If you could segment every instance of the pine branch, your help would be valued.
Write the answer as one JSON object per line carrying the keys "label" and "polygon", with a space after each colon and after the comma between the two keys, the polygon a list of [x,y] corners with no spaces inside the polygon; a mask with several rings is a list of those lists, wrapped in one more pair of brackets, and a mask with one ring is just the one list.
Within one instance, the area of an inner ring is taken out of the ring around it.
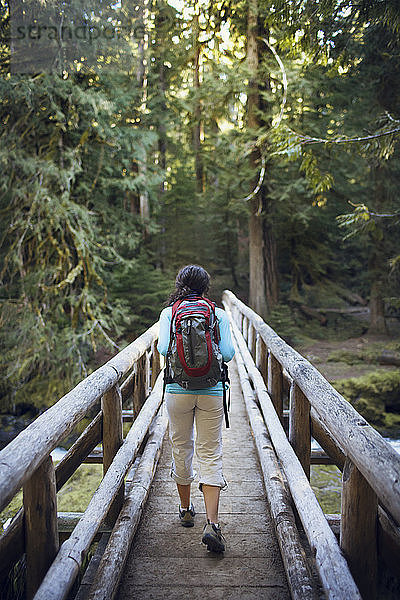
{"label": "pine branch", "polygon": [[289,128],[287,129],[300,140],[291,145],[287,147],[286,151],[291,149],[295,147],[314,144],[321,144],[319,143],[328,144],[355,143],[368,141],[386,136],[400,133],[400,127],[392,129],[373,134],[366,136],[362,136],[353,138],[349,138],[343,135],[342,138],[334,139],[320,138],[316,138],[309,136],[304,136],[295,132]]}
{"label": "pine branch", "polygon": [[361,210],[365,213],[372,217],[381,218],[392,218],[396,217],[400,215],[400,211],[396,211],[393,213],[378,213],[371,211],[370,210],[366,205],[362,204],[355,204],[350,201],[348,203],[356,209]]}

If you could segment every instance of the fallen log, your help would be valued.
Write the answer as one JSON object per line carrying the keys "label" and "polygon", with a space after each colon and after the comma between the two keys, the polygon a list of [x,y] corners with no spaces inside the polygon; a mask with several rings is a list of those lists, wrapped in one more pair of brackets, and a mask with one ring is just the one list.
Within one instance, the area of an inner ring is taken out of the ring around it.
{"label": "fallen log", "polygon": [[396,353],[393,353],[389,351],[383,351],[381,355],[378,358],[379,365],[380,364],[391,365],[396,366],[400,366],[400,354]]}
{"label": "fallen log", "polygon": [[299,310],[305,315],[308,317],[314,318],[318,320],[323,327],[327,324],[327,319],[325,316],[321,315],[319,310],[314,308],[309,307],[304,305],[298,305]]}
{"label": "fallen log", "polygon": [[358,313],[368,314],[369,312],[369,308],[364,306],[355,306],[357,307],[339,308],[314,308],[313,310],[323,314],[327,313],[348,314],[360,314]]}

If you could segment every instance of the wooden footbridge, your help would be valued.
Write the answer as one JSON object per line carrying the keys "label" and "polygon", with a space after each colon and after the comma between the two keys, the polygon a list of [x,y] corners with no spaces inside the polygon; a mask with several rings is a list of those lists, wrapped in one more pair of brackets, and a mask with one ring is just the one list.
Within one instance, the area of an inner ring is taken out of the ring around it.
{"label": "wooden footbridge", "polygon": [[[26,596],[28,600],[140,598],[144,599],[246,599],[303,600],[325,598],[340,600],[394,598],[399,595],[381,596],[379,581],[381,568],[395,576],[400,564],[400,457],[308,361],[291,348],[255,313],[227,290],[222,299],[231,321],[236,355],[230,366],[232,385],[231,429],[224,431],[224,472],[230,486],[221,494],[220,517],[228,547],[224,555],[212,555],[200,542],[205,517],[199,490],[193,490],[197,514],[195,528],[183,529],[177,519],[177,495],[169,475],[170,449],[166,434],[167,422],[163,407],[160,357],[156,349],[157,323],[40,416],[0,453],[0,511],[23,487],[23,507],[0,538],[0,575],[3,583],[21,557],[26,562]],[[104,477],[84,513],[57,513],[57,492],[84,461],[103,462]],[[341,515],[324,515],[308,481],[311,463],[331,463],[343,470]],[[89,414],[93,419],[55,468],[50,453]],[[324,451],[311,452],[311,437],[317,441]],[[123,440],[123,423],[127,419],[131,421],[129,432]],[[102,452],[95,451],[102,441]]]}

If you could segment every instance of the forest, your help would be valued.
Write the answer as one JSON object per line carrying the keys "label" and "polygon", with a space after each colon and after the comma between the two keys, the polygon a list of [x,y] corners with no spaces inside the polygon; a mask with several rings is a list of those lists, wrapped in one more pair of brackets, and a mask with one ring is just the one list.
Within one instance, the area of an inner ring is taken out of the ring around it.
{"label": "forest", "polygon": [[[369,335],[395,340],[400,351],[400,204],[399,200],[400,68],[400,10],[397,0],[148,0],[109,2],[98,0],[43,3],[38,0],[0,1],[0,281],[0,412],[18,412],[28,405],[43,410],[99,365],[155,322],[172,288],[177,269],[188,263],[202,264],[212,275],[211,298],[219,304],[222,290],[228,288],[255,309],[282,337],[295,346],[306,339]],[[364,319],[351,318],[358,309]]]}

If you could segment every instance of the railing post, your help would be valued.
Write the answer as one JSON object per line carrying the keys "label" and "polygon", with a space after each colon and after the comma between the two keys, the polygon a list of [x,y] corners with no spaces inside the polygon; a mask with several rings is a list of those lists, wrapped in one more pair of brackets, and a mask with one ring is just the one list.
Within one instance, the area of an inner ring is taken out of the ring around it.
{"label": "railing post", "polygon": [[244,316],[242,312],[241,312],[239,308],[237,308],[237,314],[236,323],[240,331],[242,331],[243,322]]}
{"label": "railing post", "polygon": [[256,365],[262,375],[265,382],[267,382],[268,376],[268,350],[266,345],[264,341],[261,336],[257,332],[256,343],[256,360],[255,358]]}
{"label": "railing post", "polygon": [[237,324],[239,311],[236,305],[232,305],[228,300],[227,303],[228,307],[231,312],[233,320],[234,320]]}
{"label": "railing post", "polygon": [[56,484],[55,472],[51,456],[47,456],[23,487],[23,502],[25,518],[25,542],[27,573],[26,584],[27,588],[26,595],[27,600],[31,600],[35,594],[58,551],[57,507]]}
{"label": "railing post", "polygon": [[151,380],[150,384],[152,389],[153,389],[157,378],[161,370],[161,366],[160,355],[156,347],[157,343],[153,342],[152,348],[151,363]]}
{"label": "railing post", "polygon": [[150,363],[151,357],[150,352],[145,352],[145,359],[146,357],[145,366],[145,397],[149,396],[151,384],[151,372]]}
{"label": "railing post", "polygon": [[377,511],[378,507],[377,496],[355,465],[347,457],[342,476],[342,500],[340,534],[340,546],[349,564],[351,572],[360,590],[363,600],[375,600],[377,593]]}
{"label": "railing post", "polygon": [[[235,322],[238,326],[240,328],[239,322],[240,323],[241,321],[241,315],[240,311],[236,305],[234,305],[233,308],[233,318]],[[231,308],[232,310],[232,306],[231,304]]]}
{"label": "railing post", "polygon": [[242,325],[242,329],[241,331],[244,338],[247,343],[248,337],[248,318],[244,315],[243,314]]}
{"label": "railing post", "polygon": [[268,391],[271,397],[273,404],[282,424],[283,422],[283,399],[282,395],[283,385],[283,381],[282,366],[272,353],[269,351],[268,360]]}
{"label": "railing post", "polygon": [[146,356],[145,354],[137,360],[136,364],[135,383],[133,395],[133,406],[134,418],[136,418],[142,407],[146,397]]}
{"label": "railing post", "polygon": [[[106,473],[123,442],[122,396],[118,383],[102,396],[103,428],[103,475]],[[121,509],[124,498],[124,485],[122,485],[109,511],[107,519],[112,525],[115,522]]]}
{"label": "railing post", "polygon": [[310,404],[307,398],[297,384],[293,382],[290,388],[289,405],[289,440],[299,460],[308,479],[310,478],[310,464],[311,442],[311,431]]}
{"label": "railing post", "polygon": [[249,322],[248,333],[248,341],[247,343],[248,347],[253,359],[255,360],[256,354],[256,332],[254,327],[250,320]]}

